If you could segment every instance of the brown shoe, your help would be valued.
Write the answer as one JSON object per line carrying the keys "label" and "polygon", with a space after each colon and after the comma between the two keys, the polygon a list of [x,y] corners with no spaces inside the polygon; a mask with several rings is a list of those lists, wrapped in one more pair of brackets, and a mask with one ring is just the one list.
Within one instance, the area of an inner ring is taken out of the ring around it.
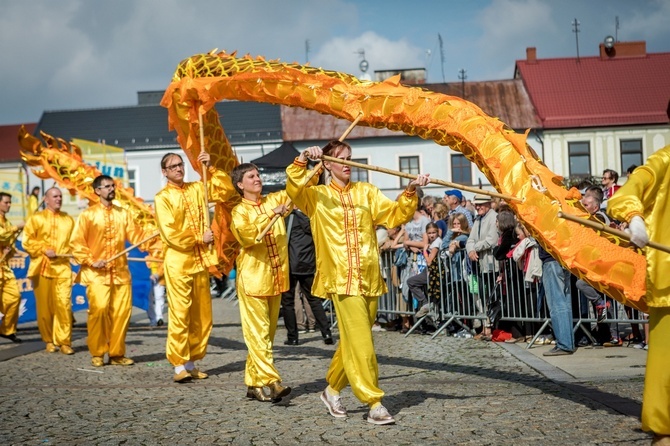
{"label": "brown shoe", "polygon": [[187,370],[183,370],[179,373],[174,375],[173,380],[174,382],[179,383],[184,383],[192,381],[192,375]]}
{"label": "brown shoe", "polygon": [[268,385],[268,387],[270,390],[270,397],[273,401],[277,401],[290,394],[292,388],[282,386],[278,380]]}
{"label": "brown shoe", "polygon": [[74,350],[69,346],[68,345],[64,345],[60,347],[60,351],[61,353],[66,355],[70,355],[74,354]]}
{"label": "brown shoe", "polygon": [[58,351],[58,349],[53,343],[49,342],[46,345],[46,351],[49,353],[54,353]]}
{"label": "brown shoe", "polygon": [[208,378],[208,374],[199,370],[200,369],[195,368],[189,371],[189,372],[192,378],[195,379],[206,379]]}
{"label": "brown shoe", "polygon": [[131,359],[126,357],[120,356],[121,357],[116,357],[110,358],[110,365],[130,366],[134,364],[134,360]]}
{"label": "brown shoe", "polygon": [[651,444],[653,446],[666,446],[670,445],[670,435],[664,435],[654,434]]}
{"label": "brown shoe", "polygon": [[91,362],[92,366],[97,367],[103,367],[104,365],[104,361],[102,357],[95,357],[95,356],[91,358]]}
{"label": "brown shoe", "polygon": [[270,402],[274,400],[268,396],[267,396],[263,388],[264,387],[248,387],[246,396],[248,398],[255,399],[261,402]]}

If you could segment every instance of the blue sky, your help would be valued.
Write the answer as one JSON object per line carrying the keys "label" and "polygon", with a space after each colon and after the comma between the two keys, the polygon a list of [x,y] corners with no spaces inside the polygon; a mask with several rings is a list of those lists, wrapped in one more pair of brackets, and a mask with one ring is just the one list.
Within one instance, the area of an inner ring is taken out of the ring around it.
{"label": "blue sky", "polygon": [[576,56],[576,45],[571,23],[575,17],[580,21],[579,48],[581,56],[594,56],[606,35],[615,35],[615,17],[619,17],[619,41],[646,40],[648,52],[670,52],[669,0],[417,0],[413,2],[396,0],[189,0],[32,0],[28,1],[0,0],[0,77],[3,83],[3,100],[0,106],[0,125],[37,122],[43,111],[136,105],[136,91],[161,90],[167,86],[178,62],[188,56],[215,48],[301,63],[306,62],[305,41],[309,39],[311,64],[360,76],[358,50],[363,48],[370,70],[426,67],[430,83],[443,80],[437,35],[441,34],[444,45],[444,79],[448,82],[457,82],[459,69],[465,69],[468,81],[512,78],[515,60],[525,58],[526,47],[535,46],[539,58]]}

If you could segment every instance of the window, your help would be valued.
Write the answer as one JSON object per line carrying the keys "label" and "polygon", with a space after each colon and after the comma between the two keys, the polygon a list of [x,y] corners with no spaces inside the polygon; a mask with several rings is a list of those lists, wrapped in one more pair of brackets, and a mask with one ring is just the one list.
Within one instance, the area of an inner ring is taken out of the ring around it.
{"label": "window", "polygon": [[568,142],[569,162],[569,176],[582,176],[586,177],[591,175],[590,160],[590,142]]}
{"label": "window", "polygon": [[139,185],[137,173],[137,169],[135,168],[129,168],[127,169],[128,181],[128,186],[133,189],[134,193],[134,197],[139,195],[138,187]]}
{"label": "window", "polygon": [[[362,182],[369,182],[368,175],[368,170],[360,168],[355,167],[351,167],[351,174],[350,181],[355,182],[361,181]],[[361,158],[359,159],[352,159],[352,161],[362,164],[368,164],[368,158]]]}
{"label": "window", "polygon": [[456,154],[451,156],[451,178],[453,182],[466,185],[472,185],[472,174],[471,163],[464,155],[460,154]]}
{"label": "window", "polygon": [[[399,170],[402,172],[417,175],[420,173],[419,166],[419,156],[409,156],[403,157],[402,155],[399,159]],[[409,184],[410,180],[406,178],[400,178],[400,187],[405,187]]]}
{"label": "window", "polygon": [[636,139],[634,140],[620,140],[621,156],[621,165],[622,173],[627,171],[627,169],[633,165],[639,166],[639,165],[643,164],[642,147],[642,139]]}

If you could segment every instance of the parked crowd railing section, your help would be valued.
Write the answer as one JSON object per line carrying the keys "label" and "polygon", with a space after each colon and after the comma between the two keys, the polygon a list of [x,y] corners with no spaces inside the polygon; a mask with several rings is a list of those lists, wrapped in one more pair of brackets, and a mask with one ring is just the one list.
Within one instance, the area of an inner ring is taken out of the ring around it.
{"label": "parked crowd railing section", "polygon": [[[432,304],[431,312],[417,321],[407,334],[411,333],[427,318],[431,318],[437,327],[432,336],[434,338],[447,329],[451,323],[474,334],[473,327],[490,326],[489,312],[494,304],[500,321],[514,321],[520,323],[533,323],[534,335],[528,346],[532,346],[537,338],[552,324],[544,298],[541,282],[526,282],[522,271],[514,260],[508,259],[498,263],[496,272],[473,274],[467,266],[465,253],[461,252],[463,261],[455,262],[443,250],[438,256],[439,294],[430,296]],[[412,316],[417,313],[413,300],[408,301],[403,298],[402,287],[408,285],[400,283],[400,272],[394,264],[395,252],[390,250],[381,252],[381,270],[389,291],[379,298],[378,316],[389,321],[401,315]],[[597,322],[595,307],[584,298],[574,285],[576,279],[572,278],[571,285],[574,331],[581,331],[594,343],[591,326]],[[606,324],[642,324],[647,323],[643,313],[636,310],[626,312],[626,307],[610,298],[604,296],[610,304],[607,316],[601,323]]]}

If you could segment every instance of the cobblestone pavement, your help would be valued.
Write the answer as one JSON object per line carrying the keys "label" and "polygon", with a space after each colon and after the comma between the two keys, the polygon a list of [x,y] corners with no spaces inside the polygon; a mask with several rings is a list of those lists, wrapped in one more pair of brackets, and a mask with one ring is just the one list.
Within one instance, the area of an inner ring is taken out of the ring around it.
{"label": "cobblestone pavement", "polygon": [[207,356],[199,366],[211,374],[208,379],[184,385],[172,384],[172,370],[164,355],[166,329],[151,329],[142,315],[135,315],[127,338],[128,355],[138,362],[132,367],[107,366],[94,370],[85,346],[84,313],[77,313],[75,355],[47,354],[34,327],[20,327],[20,335],[27,341],[19,347],[1,341],[0,384],[0,443],[5,444],[100,445],[179,444],[289,445],[296,444],[327,444],[442,445],[649,444],[651,436],[640,430],[638,420],[643,378],[610,376],[589,382],[551,380],[515,355],[524,350],[468,339],[414,335],[406,338],[396,332],[376,332],[375,339],[380,367],[380,385],[386,393],[384,404],[398,421],[394,426],[372,426],[364,420],[367,410],[346,389],[342,398],[349,411],[348,419],[332,419],[318,396],[325,386],[324,376],[335,347],[322,344],[319,333],[304,335],[300,346],[284,346],[285,331],[278,330],[274,358],[285,383],[294,387],[290,398],[274,405],[246,399],[243,372],[246,354],[241,332],[238,308],[228,301],[214,299],[215,324]]}

